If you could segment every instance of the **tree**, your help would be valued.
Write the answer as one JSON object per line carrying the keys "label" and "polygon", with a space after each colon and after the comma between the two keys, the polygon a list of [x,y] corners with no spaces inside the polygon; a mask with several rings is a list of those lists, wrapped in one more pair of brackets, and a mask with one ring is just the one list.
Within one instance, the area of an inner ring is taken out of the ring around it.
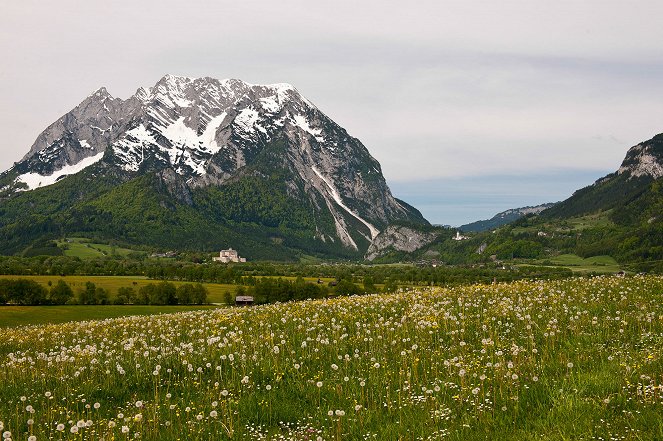
{"label": "tree", "polygon": [[88,281],[85,285],[85,288],[78,291],[78,303],[82,305],[90,305],[96,303],[96,285],[93,283]]}
{"label": "tree", "polygon": [[177,291],[176,287],[173,283],[167,282],[162,282],[157,285],[157,289],[156,291],[157,295],[155,299],[153,299],[157,301],[151,301],[150,304],[171,305],[177,304]]}
{"label": "tree", "polygon": [[0,303],[9,303],[21,305],[34,305],[45,304],[47,301],[47,290],[34,280],[20,279],[14,280],[4,280],[0,281]]}
{"label": "tree", "polygon": [[370,276],[365,276],[363,281],[364,291],[368,293],[373,293],[377,292],[377,290],[373,281],[373,278]]}
{"label": "tree", "polygon": [[131,287],[120,287],[118,290],[117,295],[114,302],[116,304],[129,304],[136,303],[137,299],[135,290]]}
{"label": "tree", "polygon": [[48,299],[49,299],[49,303],[59,305],[67,304],[74,296],[73,290],[71,288],[64,280],[59,280],[55,285],[51,287]]}
{"label": "tree", "polygon": [[207,295],[208,297],[208,290],[202,284],[198,283],[192,286],[194,286],[193,302],[198,305],[203,304],[208,302]]}
{"label": "tree", "polygon": [[361,288],[347,279],[341,279],[337,284],[334,291],[338,294],[349,295],[354,295],[362,293]]}
{"label": "tree", "polygon": [[193,303],[194,293],[194,289],[193,285],[189,284],[183,284],[178,287],[176,295],[177,297],[177,303],[185,305]]}
{"label": "tree", "polygon": [[94,304],[105,305],[109,303],[109,294],[107,290],[103,288],[99,287],[96,287],[94,295]]}

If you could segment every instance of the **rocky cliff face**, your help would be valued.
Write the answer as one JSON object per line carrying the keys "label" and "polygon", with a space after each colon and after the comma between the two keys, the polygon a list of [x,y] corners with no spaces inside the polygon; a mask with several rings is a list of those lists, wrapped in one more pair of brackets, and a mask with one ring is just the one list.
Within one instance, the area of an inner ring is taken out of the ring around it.
{"label": "rocky cliff face", "polygon": [[28,153],[15,167],[0,175],[0,192],[9,197],[54,184],[76,173],[114,173],[122,183],[141,175],[155,172],[179,201],[193,205],[191,193],[197,189],[218,188],[246,177],[268,179],[278,174],[284,182],[289,197],[297,201],[307,201],[316,213],[316,240],[342,243],[347,248],[358,251],[376,238],[380,231],[397,219],[427,224],[419,212],[393,197],[381,172],[380,165],[360,142],[335,123],[289,84],[254,85],[233,79],[191,78],[166,75],[152,87],[140,89],[126,100],[114,98],[102,87],[40,134]]}
{"label": "rocky cliff face", "polygon": [[621,166],[616,173],[620,175],[625,174],[632,178],[643,177],[648,177],[653,179],[657,179],[663,176],[663,133],[650,140],[637,145],[629,149]]}
{"label": "rocky cliff face", "polygon": [[430,232],[423,232],[411,227],[393,225],[388,227],[383,231],[379,233],[366,252],[365,259],[371,261],[386,254],[391,251],[413,252],[431,243],[439,236],[439,232],[432,231]]}

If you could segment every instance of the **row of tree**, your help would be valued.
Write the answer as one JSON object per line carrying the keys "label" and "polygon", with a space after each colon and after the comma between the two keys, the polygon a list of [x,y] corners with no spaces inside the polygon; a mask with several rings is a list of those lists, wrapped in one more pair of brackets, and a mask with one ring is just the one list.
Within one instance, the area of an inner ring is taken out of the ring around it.
{"label": "row of tree", "polygon": [[[387,284],[380,290],[374,285],[370,279],[366,279],[362,285],[353,282],[349,279],[342,279],[331,285],[320,283],[306,282],[302,277],[298,277],[294,280],[279,278],[263,277],[254,279],[253,283],[247,287],[239,285],[235,292],[235,296],[253,296],[255,303],[269,303],[321,298],[337,295],[355,295],[381,292],[391,292],[398,287],[394,284]],[[231,294],[227,291],[225,301],[232,305],[233,301]]]}
{"label": "row of tree", "polygon": [[64,280],[60,280],[48,289],[34,280],[24,279],[0,279],[0,304],[29,305],[53,305],[74,304],[87,305],[126,304],[159,305],[175,305],[202,304],[207,303],[208,290],[201,284],[183,284],[177,287],[171,282],[152,283],[143,286],[136,291],[133,287],[119,287],[116,297],[111,297],[109,291],[90,282],[75,292]]}

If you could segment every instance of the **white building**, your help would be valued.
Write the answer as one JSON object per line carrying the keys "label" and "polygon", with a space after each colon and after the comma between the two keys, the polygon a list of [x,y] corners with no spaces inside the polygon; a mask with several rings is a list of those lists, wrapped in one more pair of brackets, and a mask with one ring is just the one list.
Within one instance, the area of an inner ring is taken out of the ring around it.
{"label": "white building", "polygon": [[237,251],[230,248],[226,250],[221,250],[218,257],[213,257],[213,260],[219,262],[223,263],[236,262],[246,262],[246,258],[243,258],[239,256]]}
{"label": "white building", "polygon": [[461,235],[460,231],[457,231],[456,236],[451,239],[458,241],[468,239],[469,237],[462,235]]}

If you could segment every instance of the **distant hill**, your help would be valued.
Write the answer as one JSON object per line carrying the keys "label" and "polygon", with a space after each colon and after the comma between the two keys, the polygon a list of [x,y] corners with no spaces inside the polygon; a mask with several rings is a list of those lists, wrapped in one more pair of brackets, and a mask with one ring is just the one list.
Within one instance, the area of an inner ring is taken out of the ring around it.
{"label": "distant hill", "polygon": [[[575,255],[585,259],[600,256],[610,256],[635,271],[663,271],[663,134],[660,134],[629,149],[618,170],[577,191],[569,198],[531,216],[526,216],[509,210],[494,217],[497,222],[491,225],[491,220],[466,225],[459,228],[467,232],[487,227],[462,240],[440,240],[415,252],[416,257],[435,256],[437,260],[449,263],[470,263],[489,262],[493,260],[527,259],[552,260],[559,255]],[[500,226],[492,225],[512,220]],[[515,214],[518,218],[514,220],[508,219]]]}
{"label": "distant hill", "polygon": [[506,210],[497,214],[490,219],[477,221],[457,227],[458,229],[464,232],[479,232],[491,230],[514,221],[529,214],[538,214],[547,209],[555,205],[555,203],[546,203],[536,206],[530,206]]}

